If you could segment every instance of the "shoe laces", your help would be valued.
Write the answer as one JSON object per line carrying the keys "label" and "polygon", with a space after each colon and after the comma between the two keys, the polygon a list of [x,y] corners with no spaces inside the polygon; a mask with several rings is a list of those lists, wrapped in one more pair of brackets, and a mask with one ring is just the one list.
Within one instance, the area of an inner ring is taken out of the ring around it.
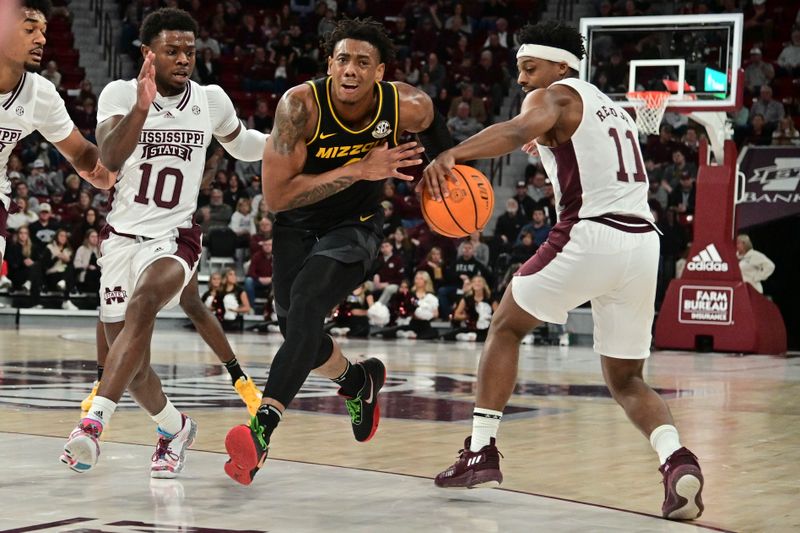
{"label": "shoe laces", "polygon": [[360,396],[350,399],[345,399],[345,404],[353,424],[360,424],[361,422],[362,405]]}
{"label": "shoe laces", "polygon": [[82,422],[80,425],[80,430],[96,439],[99,438],[100,434],[102,430],[102,427],[95,423],[87,422]]}
{"label": "shoe laces", "polygon": [[153,455],[152,458],[153,461],[159,460],[168,457],[176,462],[180,457],[172,451],[169,447],[172,441],[172,439],[161,437],[157,444],[156,450]]}
{"label": "shoe laces", "polygon": [[252,416],[250,424],[251,433],[258,439],[258,441],[262,448],[267,449],[268,445],[266,439],[264,435],[265,430],[264,426],[260,424],[257,416]]}

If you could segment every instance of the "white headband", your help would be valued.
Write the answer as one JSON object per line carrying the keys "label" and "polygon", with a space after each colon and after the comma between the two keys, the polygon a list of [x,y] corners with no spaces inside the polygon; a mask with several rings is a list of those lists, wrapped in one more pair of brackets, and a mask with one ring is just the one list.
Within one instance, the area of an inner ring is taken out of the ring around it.
{"label": "white headband", "polygon": [[564,62],[571,68],[575,70],[580,70],[580,60],[573,54],[563,49],[543,45],[531,44],[523,44],[519,49],[516,56],[518,59],[522,57],[532,57],[546,60],[554,62]]}

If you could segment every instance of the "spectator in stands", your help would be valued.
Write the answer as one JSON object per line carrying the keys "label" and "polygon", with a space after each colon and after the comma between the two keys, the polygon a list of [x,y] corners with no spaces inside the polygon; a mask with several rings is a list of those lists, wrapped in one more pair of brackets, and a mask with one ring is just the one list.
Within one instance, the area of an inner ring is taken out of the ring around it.
{"label": "spectator in stands", "polygon": [[492,297],[492,292],[485,279],[479,275],[473,277],[469,280],[465,281],[463,289],[464,294],[457,304],[451,320],[458,326],[441,337],[446,340],[485,341],[492,316],[498,305]]}
{"label": "spectator in stands", "polygon": [[526,167],[526,183],[531,184],[528,188],[528,194],[535,202],[539,203],[545,196],[545,192],[546,186],[550,183],[545,172],[541,167],[534,165],[530,165],[530,172]]}
{"label": "spectator in stands", "polygon": [[196,63],[195,71],[193,77],[197,82],[203,85],[220,84],[220,75],[221,67],[211,48],[206,48],[197,52],[199,59]]}
{"label": "spectator in stands", "polygon": [[495,226],[494,235],[502,249],[509,250],[517,240],[520,231],[525,222],[524,215],[520,212],[518,202],[513,198],[506,200],[506,211],[497,218]]}
{"label": "spectator in stands", "polygon": [[457,258],[452,268],[446,273],[446,283],[437,290],[437,296],[439,300],[439,314],[442,318],[449,316],[452,310],[452,307],[456,300],[456,296],[462,293],[462,289],[464,282],[476,275],[481,275],[487,279],[491,279],[491,272],[487,266],[479,262],[474,256],[474,247],[470,241],[465,241],[460,249],[460,253]]}
{"label": "spectator in stands", "polygon": [[224,306],[222,300],[223,295],[222,288],[222,275],[218,272],[212,272],[209,278],[208,287],[201,297],[204,304],[222,324],[224,317]]}
{"label": "spectator in stands", "polygon": [[487,119],[485,107],[481,99],[474,96],[474,90],[472,84],[464,82],[460,85],[461,95],[452,99],[448,116],[451,118],[457,116],[457,111],[458,107],[461,103],[465,103],[469,104],[470,116],[474,117],[480,124],[485,124]]}
{"label": "spectator in stands", "polygon": [[49,203],[42,203],[39,207],[38,220],[29,226],[31,239],[39,245],[44,246],[51,243],[60,227],[60,225],[56,220],[52,218],[52,210]]}
{"label": "spectator in stands", "polygon": [[233,210],[223,199],[223,193],[219,188],[214,188],[211,193],[209,204],[197,210],[196,217],[196,221],[203,229],[203,234],[207,237],[209,229],[213,227],[227,227],[231,218]]}
{"label": "spectator in stands", "polygon": [[516,265],[526,262],[529,258],[533,256],[538,248],[534,240],[534,236],[532,232],[529,228],[525,228],[520,231],[518,239],[511,249],[510,263],[512,268],[516,269]]}
{"label": "spectator in stands", "polygon": [[398,212],[396,212],[394,204],[388,200],[383,200],[381,203],[384,213],[383,230],[383,235],[387,237],[394,232],[396,228],[402,226],[402,220]]}
{"label": "spectator in stands", "polygon": [[672,161],[672,154],[676,149],[680,149],[680,145],[674,141],[672,134],[672,127],[667,124],[661,124],[658,136],[652,135],[648,137],[646,146],[643,152],[653,159],[656,167],[661,167],[668,164]]}
{"label": "spectator in stands", "polygon": [[435,98],[439,90],[435,84],[431,81],[431,77],[429,72],[423,70],[421,73],[420,79],[417,85],[418,88],[427,94],[432,98]]}
{"label": "spectator in stands", "polygon": [[92,208],[97,211],[98,219],[106,216],[109,208],[110,190],[101,190],[97,191],[92,201]]}
{"label": "spectator in stands", "polygon": [[649,178],[648,201],[655,201],[662,211],[668,207],[669,197],[669,193],[662,184],[658,176],[648,176]]}
{"label": "spectator in stands", "polygon": [[[243,73],[243,88],[248,91],[283,92],[285,89],[285,77],[283,80],[283,85],[279,86],[275,73],[276,64],[270,62],[267,57],[265,48],[262,45],[255,48],[251,62],[245,69]],[[276,57],[289,55],[284,52],[282,47],[275,47]],[[282,44],[289,39],[288,33],[282,37]]]}
{"label": "spectator in stands", "polygon": [[58,89],[61,87],[61,83],[62,75],[58,70],[57,63],[51,59],[47,64],[45,70],[41,72],[41,76],[48,80]]}
{"label": "spectator in stands", "polygon": [[766,11],[766,0],[752,0],[753,13],[745,13],[744,22],[744,42],[754,42],[763,43],[771,37],[771,33],[774,23]]}
{"label": "spectator in stands", "polygon": [[[428,73],[430,76],[430,82],[437,87],[437,90],[445,85],[446,75],[446,71],[443,65],[439,61],[438,55],[432,51],[428,56],[428,60],[427,64],[424,64],[421,70],[421,73]],[[436,42],[434,38],[434,43]]]}
{"label": "spectator in stands", "polygon": [[[496,20],[495,24],[494,33],[497,37],[497,41],[500,46],[506,50],[506,56],[513,43],[513,38],[509,31],[509,24],[507,19],[501,17]],[[488,41],[484,43],[484,48],[489,47],[489,39],[486,40]],[[495,57],[496,61],[501,58]]]}
{"label": "spectator in stands", "polygon": [[7,229],[12,230],[16,230],[22,226],[26,226],[38,220],[37,214],[30,210],[28,206],[28,199],[23,197],[18,197],[14,199],[18,208],[17,212],[9,215],[6,222]]}
{"label": "spectator in stands", "polygon": [[14,290],[22,290],[30,294],[33,298],[32,304],[37,306],[41,285],[43,272],[41,263],[44,252],[44,247],[34,241],[31,237],[28,226],[23,226],[18,229],[15,239],[8,246],[6,257],[8,264],[8,276],[12,282]]}
{"label": "spectator in stands", "polygon": [[778,126],[772,135],[772,145],[787,145],[800,146],[800,134],[795,126],[791,116],[784,116],[780,121]]}
{"label": "spectator in stands", "polygon": [[759,114],[753,114],[751,117],[750,127],[746,129],[742,144],[747,145],[758,145],[762,146],[771,144],[772,138],[771,132],[767,125],[763,115]]}
{"label": "spectator in stands", "polygon": [[397,292],[399,285],[405,277],[405,265],[401,256],[394,254],[394,245],[388,240],[384,240],[381,245],[380,249],[380,253],[377,259],[377,270],[372,279],[372,290],[382,304],[387,305],[390,298]]}
{"label": "spectator in stands", "polygon": [[403,262],[405,272],[411,272],[413,268],[416,249],[415,245],[408,236],[407,231],[402,226],[398,226],[389,237],[390,241],[393,246],[393,254],[399,256]]}
{"label": "spectator in stands", "polygon": [[243,328],[243,315],[251,312],[252,308],[246,292],[239,286],[236,271],[233,269],[226,270],[221,289],[224,312],[222,324],[223,329],[227,331],[241,331]]}
{"label": "spectator in stands", "polygon": [[448,119],[447,124],[453,139],[456,143],[460,143],[483,129],[483,125],[476,119],[470,115],[470,105],[466,102],[461,101],[458,105],[456,111],[456,115]]}
{"label": "spectator in stands", "polygon": [[75,108],[72,112],[73,121],[84,137],[95,143],[94,131],[97,125],[97,113],[94,99],[88,98],[83,101],[81,106]]}
{"label": "spectator in stands", "polygon": [[236,211],[232,214],[229,226],[237,237],[237,248],[249,248],[250,236],[254,231],[254,224],[253,215],[251,207],[251,203],[250,198],[240,197],[236,205]]}
{"label": "spectator in stands", "polygon": [[71,243],[75,249],[76,248],[85,241],[86,236],[91,230],[99,233],[104,225],[103,221],[94,208],[89,208],[84,212],[79,220],[73,224],[71,231]]}
{"label": "spectator in stands", "polygon": [[424,57],[428,56],[428,70],[431,74],[432,81],[439,87],[443,86],[445,79],[445,74],[444,67],[439,63],[437,54],[435,52],[437,46],[438,38],[437,31],[431,17],[426,15],[418,25],[411,40],[411,50],[414,55]]}
{"label": "spectator in stands", "polygon": [[800,76],[800,27],[796,27],[791,34],[791,42],[784,47],[777,59],[777,63],[784,72],[792,76]]}
{"label": "spectator in stands", "polygon": [[261,249],[261,242],[268,239],[272,239],[273,223],[266,215],[258,221],[256,228],[256,232],[251,235],[249,248],[251,257]]}
{"label": "spectator in stands", "polygon": [[[476,94],[480,97],[490,97],[494,115],[499,114],[500,107],[507,84],[507,75],[498,63],[494,60],[492,52],[485,50],[480,54],[479,62],[475,67],[472,74],[472,81],[477,85]],[[485,120],[481,122],[487,124]]]}
{"label": "spectator in stands", "polygon": [[444,24],[444,29],[451,30],[460,23],[454,22],[457,20],[461,23],[460,30],[461,31],[468,34],[472,33],[474,24],[474,20],[465,12],[463,4],[460,2],[453,5],[453,14],[446,18]]}
{"label": "spectator in stands", "polygon": [[420,71],[418,67],[414,64],[411,57],[406,57],[403,61],[403,66],[402,68],[406,78],[405,82],[411,85],[415,85],[419,82],[420,78]]}
{"label": "spectator in stands", "polygon": [[[531,222],[522,227],[521,232],[530,232],[534,237],[534,243],[538,249],[546,240],[551,228],[546,215],[544,207],[537,205],[533,210],[531,216]],[[517,244],[521,241],[518,240],[516,244]]]}
{"label": "spectator in stands", "polygon": [[81,182],[80,177],[76,174],[70,174],[65,180],[65,185],[66,187],[63,195],[62,202],[65,206],[79,202],[81,189]]}
{"label": "spectator in stands", "polygon": [[32,163],[30,173],[27,179],[27,184],[31,195],[41,198],[45,200],[54,192],[59,190],[63,192],[64,186],[58,182],[58,175],[54,173],[48,173],[43,159],[37,159]]}
{"label": "spectator in stands", "polygon": [[669,197],[669,208],[673,209],[680,214],[694,214],[696,189],[694,176],[688,174],[681,175],[678,187],[674,188]]}
{"label": "spectator in stands", "polygon": [[77,285],[82,292],[91,293],[96,293],[100,287],[100,272],[97,264],[97,260],[99,256],[98,241],[98,232],[92,229],[87,232],[82,245],[76,250],[73,264],[75,271],[75,277]]}
{"label": "spectator in stands", "polygon": [[462,257],[463,253],[463,248],[468,242],[473,246],[473,254],[476,259],[486,267],[490,267],[490,251],[489,246],[482,241],[480,231],[474,231],[468,236],[467,240],[462,241],[457,249],[457,254]]}
{"label": "spectator in stands", "polygon": [[[205,25],[201,25],[199,33],[199,37],[195,40],[196,54],[199,55],[205,59],[203,52],[207,49],[211,51],[211,59],[215,60],[219,58],[221,53],[220,43],[211,35],[207,26]],[[199,61],[196,67],[200,67]]]}
{"label": "spectator in stands", "polygon": [[317,34],[322,41],[327,40],[328,34],[334,30],[336,23],[335,16],[336,18],[336,12],[328,7],[323,1],[319,3],[325,7],[324,17],[319,22],[317,28]]}
{"label": "spectator in stands", "polygon": [[93,99],[96,103],[97,99],[97,95],[93,92],[93,88],[92,84],[90,80],[85,78],[80,82],[79,87],[79,93],[77,97],[77,100],[82,102],[89,98]]}
{"label": "spectator in stands", "polygon": [[480,3],[480,10],[479,27],[482,29],[491,29],[495,24],[497,19],[508,16],[509,10],[506,0],[487,0],[484,2]]}
{"label": "spectator in stands", "polygon": [[263,99],[259,99],[256,104],[256,108],[253,114],[248,119],[248,127],[265,133],[269,133],[273,126],[273,119],[272,114],[269,109],[267,101]]}
{"label": "spectator in stands", "polygon": [[18,181],[15,187],[15,192],[14,197],[20,199],[26,200],[29,209],[37,214],[40,208],[38,199],[34,196],[30,196],[29,188],[27,183],[23,181]]}
{"label": "spectator in stands", "polygon": [[[249,173],[245,167],[241,173],[238,168],[235,173],[241,176],[249,176],[249,185],[244,190],[247,195],[251,198],[253,206],[257,207],[258,203],[263,199],[260,173],[260,169],[258,169],[258,173],[254,174],[255,169],[251,168]],[[260,162],[258,162],[258,166],[260,166]],[[242,162],[237,160],[237,163]],[[256,210],[254,209],[254,215]]]}
{"label": "spectator in stands", "polygon": [[538,203],[533,198],[528,195],[528,185],[526,181],[521,180],[516,183],[515,195],[512,197],[517,203],[519,207],[519,211],[523,219],[527,221],[530,220],[534,209]]}
{"label": "spectator in stands", "polygon": [[433,98],[433,102],[435,107],[438,112],[444,116],[448,113],[451,105],[452,100],[451,95],[449,91],[446,87],[442,87],[436,94]]}
{"label": "spectator in stands", "polygon": [[697,166],[687,161],[682,149],[675,149],[672,154],[672,163],[664,167],[661,172],[662,187],[670,194],[678,185],[682,176],[687,175],[694,177],[697,175]]}
{"label": "spectator in stands", "polygon": [[737,236],[736,243],[737,256],[739,259],[739,264],[742,275],[744,281],[752,285],[759,293],[763,293],[763,287],[761,282],[764,281],[771,276],[775,269],[775,264],[764,254],[753,249],[753,245],[749,236],[745,234],[741,234]]}
{"label": "spectator in stands", "polygon": [[259,249],[252,255],[250,263],[245,279],[245,290],[248,295],[249,301],[254,305],[257,297],[265,298],[271,300],[272,275],[273,271],[272,266],[273,259],[272,252],[272,237],[262,239],[259,243]]}
{"label": "spectator in stands", "polygon": [[327,328],[332,335],[339,336],[344,336],[354,338],[365,338],[369,336],[370,332],[370,326],[367,314],[369,309],[374,303],[374,297],[368,289],[366,283],[362,283],[351,292],[337,307],[333,314],[333,320]]}
{"label": "spectator in stands", "polygon": [[49,255],[45,254],[43,261],[43,267],[45,271],[45,283],[50,290],[59,290],[63,292],[64,300],[61,308],[67,310],[77,310],[77,307],[69,300],[69,296],[75,284],[74,272],[72,262],[73,251],[70,246],[68,240],[68,234],[66,230],[62,228],[57,231],[52,241],[47,245],[46,249]]}
{"label": "spectator in stands", "polygon": [[558,211],[555,198],[554,189],[549,179],[545,186],[545,198],[539,202],[538,205],[544,208],[547,217],[551,226],[555,226],[558,220]]}
{"label": "spectator in stands", "polygon": [[394,27],[390,33],[396,48],[396,56],[399,60],[409,56],[411,49],[411,43],[414,33],[408,26],[406,17],[402,16],[395,17]]}
{"label": "spectator in stands", "polygon": [[396,325],[392,328],[387,328],[383,334],[384,338],[391,338],[395,336],[407,338],[432,339],[437,337],[437,332],[433,329],[431,321],[439,317],[438,300],[433,293],[434,285],[428,272],[421,269],[415,273],[412,287],[405,291],[405,282],[390,301],[389,309]]}
{"label": "spectator in stands", "polygon": [[694,126],[688,126],[685,131],[681,139],[682,148],[687,161],[695,165],[695,167],[698,163],[698,154],[700,145],[700,141],[697,130]]}
{"label": "spectator in stands", "polygon": [[760,87],[760,96],[758,100],[754,102],[750,109],[751,115],[759,114],[763,116],[767,127],[770,131],[777,127],[779,122],[785,116],[785,110],[783,104],[773,99],[773,90],[769,85],[765,84]]}
{"label": "spectator in stands", "polygon": [[433,246],[428,253],[423,261],[418,265],[417,270],[425,271],[428,275],[433,284],[433,288],[438,291],[445,283],[446,267],[441,247]]}
{"label": "spectator in stands", "polygon": [[240,199],[244,198],[249,199],[249,196],[247,192],[241,185],[240,177],[233,173],[229,178],[228,186],[223,195],[223,200],[225,203],[233,208],[237,207]]}
{"label": "spectator in stands", "polygon": [[745,85],[750,94],[758,94],[762,85],[768,84],[774,79],[775,75],[774,68],[770,63],[763,61],[762,51],[759,47],[755,47],[750,50],[750,59],[749,63],[745,69]]}
{"label": "spectator in stands", "polygon": [[62,225],[71,227],[82,222],[84,213],[91,208],[92,196],[88,190],[81,190],[79,193],[79,199],[77,203],[65,204],[61,220]]}

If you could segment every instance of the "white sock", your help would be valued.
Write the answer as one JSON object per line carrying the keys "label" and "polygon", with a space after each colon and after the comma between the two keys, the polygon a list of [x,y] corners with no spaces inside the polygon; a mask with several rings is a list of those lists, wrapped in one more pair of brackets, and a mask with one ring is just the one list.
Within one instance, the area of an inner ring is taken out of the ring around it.
{"label": "white sock", "polygon": [[651,445],[657,453],[659,457],[660,464],[664,464],[669,456],[682,447],[679,440],[679,435],[677,429],[672,425],[662,425],[653,430],[649,438]]}
{"label": "white sock", "polygon": [[502,411],[498,411],[475,407],[473,413],[473,426],[470,447],[470,451],[477,452],[483,447],[490,444],[490,439],[496,437],[499,426],[502,416]]}
{"label": "white sock", "polygon": [[167,436],[173,436],[181,430],[183,426],[183,420],[181,414],[167,398],[165,407],[157,414],[151,417],[158,425],[159,432]]}
{"label": "white sock", "polygon": [[97,421],[105,428],[110,421],[111,417],[116,410],[117,404],[107,398],[96,395],[92,402],[92,404],[86,417],[87,418]]}

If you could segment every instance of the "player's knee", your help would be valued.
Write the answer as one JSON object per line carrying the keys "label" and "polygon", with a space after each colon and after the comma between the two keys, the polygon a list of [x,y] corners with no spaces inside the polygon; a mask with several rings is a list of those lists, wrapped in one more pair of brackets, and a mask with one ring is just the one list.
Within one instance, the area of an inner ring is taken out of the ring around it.
{"label": "player's knee", "polygon": [[162,305],[161,301],[162,297],[152,291],[141,291],[133,295],[133,296],[128,304],[126,312],[126,323],[132,320],[137,323],[143,320],[154,319],[156,314],[160,309]]}
{"label": "player's knee", "polygon": [[625,396],[633,394],[639,389],[643,382],[642,369],[642,362],[637,360],[624,360],[605,357],[603,363],[605,379],[610,391],[614,397]]}

